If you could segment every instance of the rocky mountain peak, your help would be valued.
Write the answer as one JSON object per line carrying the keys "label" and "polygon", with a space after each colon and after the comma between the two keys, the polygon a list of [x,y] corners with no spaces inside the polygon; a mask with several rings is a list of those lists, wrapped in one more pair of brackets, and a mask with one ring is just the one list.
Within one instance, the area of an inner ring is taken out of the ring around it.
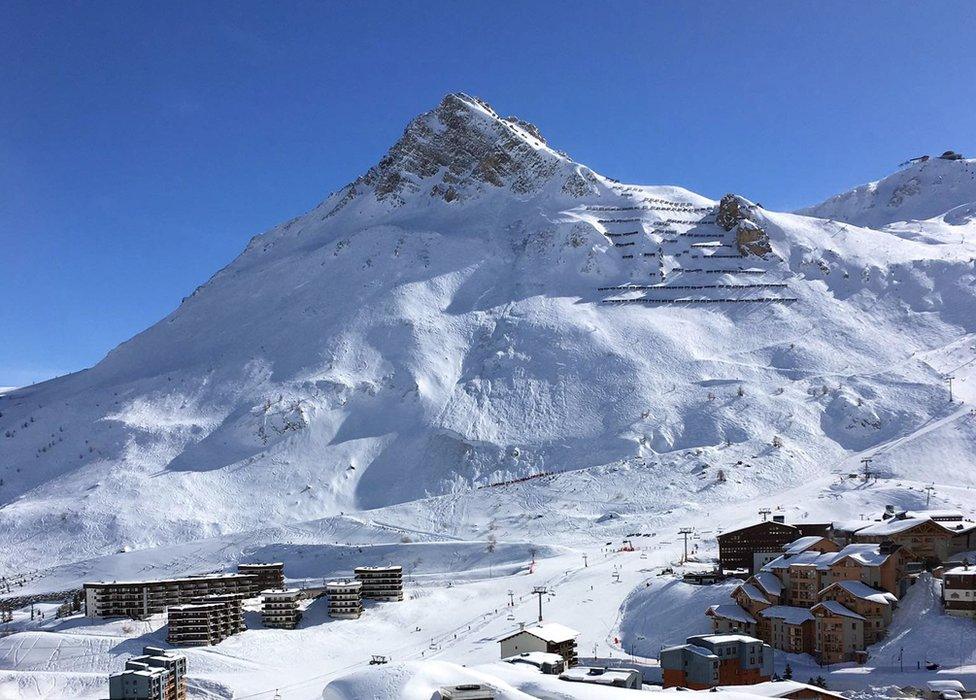
{"label": "rocky mountain peak", "polygon": [[502,117],[484,100],[461,93],[452,93],[445,96],[436,108],[411,120],[401,137],[377,165],[345,189],[343,196],[332,211],[336,211],[354,197],[369,192],[379,201],[399,205],[416,196],[428,196],[451,202],[473,197],[496,188],[508,188],[515,194],[531,194],[553,179],[562,168],[569,167],[564,186],[579,191],[577,166],[564,155],[550,148],[536,126],[517,117]]}

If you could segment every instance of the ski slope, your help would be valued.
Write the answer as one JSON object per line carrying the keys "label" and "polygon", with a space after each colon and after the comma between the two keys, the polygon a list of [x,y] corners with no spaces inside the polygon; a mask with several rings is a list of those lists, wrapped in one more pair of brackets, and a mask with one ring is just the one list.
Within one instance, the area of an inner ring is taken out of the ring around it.
{"label": "ski slope", "polygon": [[[33,386],[0,391],[0,576],[23,576],[22,594],[65,590],[93,578],[137,578],[231,569],[241,560],[282,559],[295,582],[344,574],[356,563],[403,562],[411,575],[412,599],[396,610],[377,605],[358,625],[330,621],[315,607],[296,633],[256,629],[213,648],[190,653],[194,697],[272,697],[276,686],[290,699],[349,694],[377,645],[407,665],[386,670],[423,691],[461,664],[480,666],[519,693],[557,692],[495,667],[496,637],[533,614],[526,591],[539,580],[556,588],[554,615],[582,632],[581,647],[602,655],[632,652],[654,658],[661,645],[701,630],[706,590],[689,590],[657,574],[680,557],[679,527],[693,527],[703,563],[718,531],[751,522],[763,506],[797,519],[855,519],[889,504],[918,509],[934,483],[937,504],[973,514],[976,479],[976,204],[972,160],[929,160],[799,213],[771,212],[739,196],[719,202],[675,186],[626,184],[604,177],[548,144],[537,127],[457,93],[414,120],[378,164],[305,214],[252,238],[242,253],[161,321],[119,346],[89,370]],[[22,621],[0,642],[0,697],[98,697],[107,675],[142,644],[164,639],[163,622]],[[867,484],[848,478],[870,456],[878,475]],[[721,217],[731,202],[745,217],[727,229]],[[516,611],[504,609],[509,588],[521,595]],[[626,538],[640,551],[614,554]]]}

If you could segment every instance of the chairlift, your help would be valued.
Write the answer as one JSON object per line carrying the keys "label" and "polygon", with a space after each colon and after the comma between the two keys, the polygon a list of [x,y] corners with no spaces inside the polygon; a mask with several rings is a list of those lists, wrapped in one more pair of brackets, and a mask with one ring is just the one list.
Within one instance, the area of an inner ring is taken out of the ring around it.
{"label": "chairlift", "polygon": [[377,655],[373,654],[369,663],[371,665],[380,665],[388,663],[388,658],[384,655]]}

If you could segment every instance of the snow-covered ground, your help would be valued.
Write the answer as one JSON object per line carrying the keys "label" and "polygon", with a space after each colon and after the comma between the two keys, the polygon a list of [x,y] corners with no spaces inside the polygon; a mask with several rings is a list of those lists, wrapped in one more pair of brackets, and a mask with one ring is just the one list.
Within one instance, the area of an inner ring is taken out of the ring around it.
{"label": "snow-covered ground", "polygon": [[[0,574],[17,578],[14,594],[58,592],[92,579],[138,578],[230,569],[239,561],[281,559],[297,584],[343,574],[358,564],[398,562],[408,571],[409,601],[371,606],[360,621],[330,621],[317,600],[297,631],[264,630],[252,611],[249,631],[212,648],[188,651],[194,697],[318,698],[368,697],[376,688],[415,683],[417,697],[464,665],[535,697],[579,697],[572,689],[498,665],[496,637],[534,616],[532,585],[553,587],[545,614],[579,630],[584,655],[655,658],[661,646],[705,629],[704,607],[727,599],[727,586],[693,588],[658,573],[680,557],[679,527],[695,527],[696,557],[708,560],[718,531],[753,521],[762,506],[797,520],[872,518],[885,504],[920,509],[934,484],[933,506],[976,511],[976,188],[972,160],[927,161],[797,214],[748,209],[772,251],[740,258],[734,234],[715,224],[717,202],[675,186],[625,185],[601,176],[547,145],[533,125],[499,116],[477,99],[454,94],[415,120],[381,163],[306,214],[253,238],[241,255],[157,324],[118,347],[91,370],[0,394]],[[19,612],[0,643],[0,697],[97,697],[127,656],[165,638],[164,622],[27,619]],[[923,627],[906,621],[873,656],[887,665],[895,640],[961,630],[913,591]],[[831,669],[836,687],[866,687],[889,670]],[[972,645],[939,650],[946,665],[972,666]],[[877,476],[867,483],[849,477],[870,456]],[[397,662],[381,669],[364,667],[371,653],[387,654]],[[629,538],[638,552],[615,552]]]}

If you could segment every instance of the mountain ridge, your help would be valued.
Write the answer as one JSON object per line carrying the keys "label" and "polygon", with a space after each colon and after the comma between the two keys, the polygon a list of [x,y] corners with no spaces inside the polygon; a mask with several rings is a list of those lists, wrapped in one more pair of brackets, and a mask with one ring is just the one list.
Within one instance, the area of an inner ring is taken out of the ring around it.
{"label": "mountain ridge", "polygon": [[[736,197],[738,215],[722,220],[722,204],[678,187],[619,184],[551,149],[538,132],[465,96],[447,96],[438,108],[418,117],[381,163],[304,214],[253,238],[242,253],[165,318],[116,348],[94,368],[0,396],[0,551],[0,571],[74,561],[128,548],[146,548],[400,504],[550,471],[595,469],[642,460],[655,465],[644,474],[663,483],[680,473],[714,482],[742,499],[815,477],[850,452],[883,444],[945,412],[943,375],[976,327],[972,236],[949,236],[940,222],[925,238],[766,210]],[[740,249],[740,229],[761,238],[766,245]],[[964,456],[968,432],[943,437]],[[396,163],[411,177],[392,178]]]}

